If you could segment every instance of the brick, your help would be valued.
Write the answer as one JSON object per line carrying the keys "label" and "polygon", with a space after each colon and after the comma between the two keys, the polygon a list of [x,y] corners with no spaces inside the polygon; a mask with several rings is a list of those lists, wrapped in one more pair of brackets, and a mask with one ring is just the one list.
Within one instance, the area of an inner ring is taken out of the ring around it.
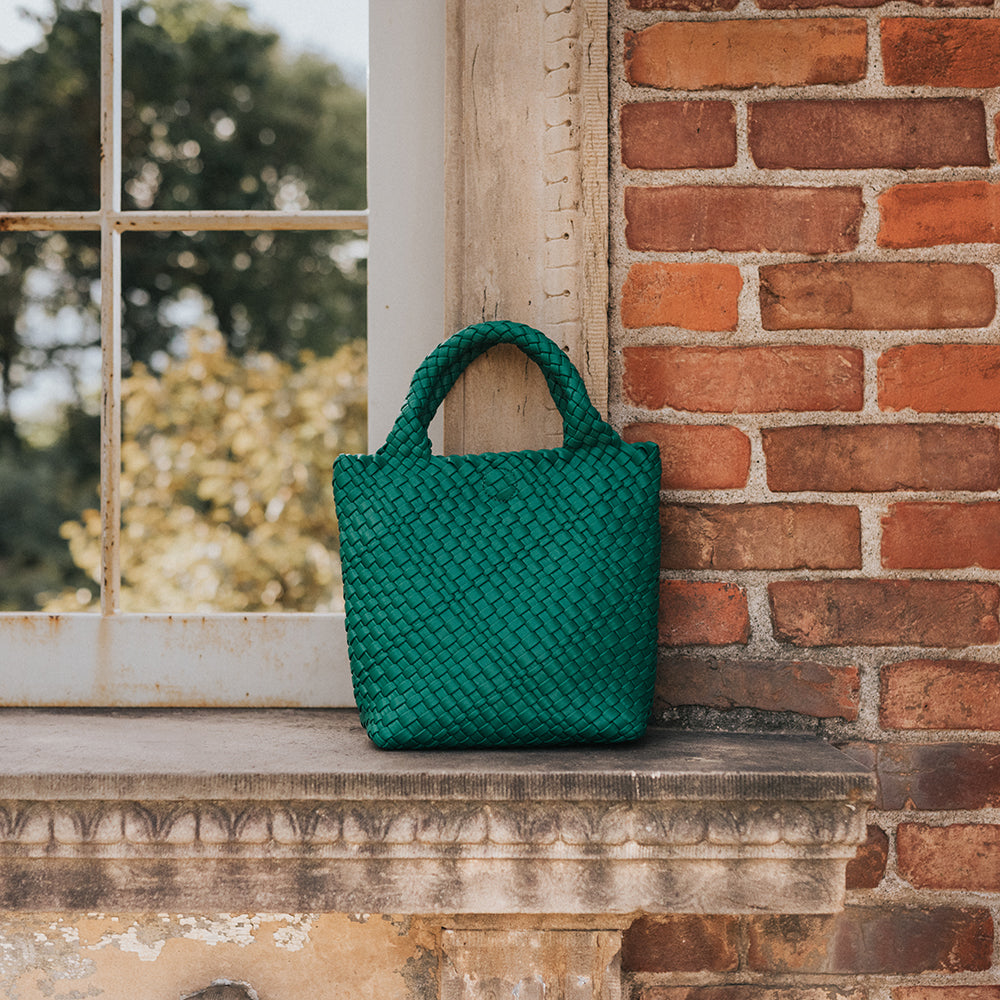
{"label": "brick", "polygon": [[738,4],[740,0],[629,0],[629,5],[632,9],[649,11],[654,10],[687,11],[691,12],[712,11],[732,11]]}
{"label": "brick", "polygon": [[878,245],[891,248],[925,247],[951,244],[1000,243],[1000,185],[978,180],[950,182],[907,184],[891,187],[879,197],[880,226],[877,238]]}
{"label": "brick", "polygon": [[624,393],[632,404],[648,409],[670,408],[697,412],[742,413],[789,411],[860,410],[863,400],[863,354],[857,349],[828,346],[791,345],[755,347],[688,347],[660,346],[624,348]]}
{"label": "brick", "polygon": [[658,442],[662,467],[661,488],[670,490],[737,489],[745,487],[749,474],[751,455],[750,441],[746,434],[737,428],[725,425],[694,426],[641,423],[627,426],[623,433],[624,439],[630,442],[648,440]]}
{"label": "brick", "polygon": [[884,877],[888,861],[889,841],[886,832],[876,825],[868,825],[866,839],[853,859],[847,863],[846,878],[846,889],[867,889],[876,888]]}
{"label": "brick", "polygon": [[1000,667],[997,663],[972,660],[942,660],[912,659],[883,666],[881,672],[880,718],[883,727],[890,729],[965,730],[1000,731]]}
{"label": "brick", "polygon": [[772,264],[760,268],[760,304],[763,327],[770,330],[823,329],[859,329],[894,330],[988,326],[996,313],[993,274],[985,265],[935,262],[833,263]]}
{"label": "brick", "polygon": [[632,972],[713,971],[733,971],[739,966],[740,920],[737,916],[679,914],[662,917],[639,917],[624,931],[622,943],[622,969]]}
{"label": "brick", "polygon": [[626,239],[630,249],[646,251],[696,251],[712,249],[735,252],[783,251],[816,254],[846,251],[856,247],[863,208],[861,189],[848,187],[675,186],[671,187],[628,187],[625,192]]}
{"label": "brick", "polygon": [[625,66],[628,81],[633,85],[669,89],[691,90],[854,82],[863,78],[866,70],[867,25],[859,18],[813,18],[800,20],[726,20],[707,22],[665,21],[636,32],[625,31]]}
{"label": "brick", "polygon": [[660,583],[659,624],[660,641],[667,645],[719,645],[748,642],[750,633],[749,613],[745,592],[738,585],[711,581],[668,580]]}
{"label": "brick", "polygon": [[1000,986],[980,985],[978,986],[907,986],[894,988],[891,992],[892,1000],[1000,1000]]}
{"label": "brick", "polygon": [[882,646],[905,645],[954,648],[1000,641],[1000,626],[997,615],[1000,604],[1000,589],[994,584],[945,580],[924,580],[843,579],[837,580],[793,580],[772,582],[768,588],[776,639],[802,647],[833,646]]}
{"label": "brick", "polygon": [[625,104],[621,109],[620,124],[623,164],[632,169],[676,169],[694,167],[727,167],[735,164],[737,154],[735,109],[730,101],[661,101]]}
{"label": "brick", "polygon": [[977,567],[1000,570],[1000,502],[955,503],[941,502],[907,502],[890,505],[888,512],[882,519],[882,538],[881,553],[882,565],[888,568],[907,568],[932,569]]}
{"label": "brick", "polygon": [[888,18],[881,21],[881,41],[885,83],[892,85],[986,88],[1000,86],[1000,22],[987,18]]}
{"label": "brick", "polygon": [[817,718],[857,719],[859,703],[859,671],[855,665],[836,665],[811,661],[747,660],[676,656],[660,661],[655,698],[659,709],[682,705],[696,705],[725,710],[748,708],[777,712],[792,712]]}
{"label": "brick", "polygon": [[845,974],[905,974],[921,972],[983,971],[991,967],[993,943],[993,921],[988,908],[942,906],[930,908],[874,907],[849,907],[834,915],[805,915],[755,916],[747,919],[749,943],[747,961],[750,969],[759,972]]}
{"label": "brick", "polygon": [[916,888],[994,892],[1000,891],[1000,826],[988,824],[955,824],[942,827],[916,823],[901,823],[897,829],[897,870],[904,879]]}
{"label": "brick", "polygon": [[932,811],[975,810],[1000,806],[1000,745],[991,744],[940,743],[920,744],[882,744],[877,747],[875,768],[878,780],[876,808],[890,810],[911,809]]}
{"label": "brick", "polygon": [[712,263],[672,263],[651,262],[634,264],[630,269],[623,287],[621,311],[623,324],[629,329],[665,325],[700,331],[728,331],[736,329],[738,318],[738,299],[743,282],[738,267],[730,264]]}
{"label": "brick", "polygon": [[897,424],[889,425],[824,426],[820,425],[763,429],[762,434],[768,485],[774,491],[879,492],[897,490],[992,490],[1000,486],[1000,431],[996,427],[935,424]]}
{"label": "brick", "polygon": [[912,344],[886,350],[878,359],[878,396],[880,408],[886,411],[897,411],[909,408],[919,412],[995,412],[1000,410],[1000,346],[993,344]]}
{"label": "brick", "polygon": [[979,99],[952,98],[842,100],[802,100],[750,103],[748,110],[750,151],[757,166],[769,169],[845,169],[888,168],[909,169],[967,165],[988,166],[984,106]]}
{"label": "brick", "polygon": [[797,986],[778,988],[740,983],[736,984],[701,986],[647,986],[635,994],[638,1000],[866,1000],[866,993],[860,989],[841,989],[830,986]]}
{"label": "brick", "polygon": [[661,565],[671,569],[721,569],[728,570],[805,568],[814,569],[852,569],[861,567],[861,540],[860,515],[857,507],[826,504],[794,504],[790,503],[667,505],[661,508]]}
{"label": "brick", "polygon": [[[786,9],[812,9],[832,7],[856,9],[880,7],[893,0],[757,0],[757,6],[763,10]],[[930,8],[992,7],[994,0],[905,0],[915,6]]]}

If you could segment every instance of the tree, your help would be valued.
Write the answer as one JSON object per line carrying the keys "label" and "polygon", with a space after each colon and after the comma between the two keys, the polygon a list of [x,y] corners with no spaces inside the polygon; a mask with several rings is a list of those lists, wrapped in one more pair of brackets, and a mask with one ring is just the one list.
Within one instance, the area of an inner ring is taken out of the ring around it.
{"label": "tree", "polygon": [[[135,611],[329,611],[343,608],[331,479],[332,462],[338,453],[365,450],[367,412],[364,344],[356,341],[343,346],[331,357],[304,356],[296,367],[262,351],[235,360],[217,331],[192,330],[186,337],[185,358],[173,360],[159,377],[138,363],[124,391],[122,608]],[[96,581],[99,575],[101,545],[99,512],[93,508],[62,527],[76,564]],[[78,589],[61,594],[45,610],[77,610],[93,604],[97,594]]]}
{"label": "tree", "polygon": [[[135,0],[123,11],[123,205],[133,208],[188,209],[360,208],[365,205],[365,111],[363,94],[344,80],[339,68],[311,55],[288,56],[275,33],[254,27],[243,8],[214,0]],[[264,350],[291,361],[305,348],[322,355],[365,333],[364,259],[356,237],[343,233],[159,233],[126,235],[124,344],[126,373],[133,361],[159,363],[191,320],[170,307],[193,296],[212,314],[232,351]],[[17,111],[0,116],[0,211],[95,208],[99,190],[99,15],[89,0],[56,0],[42,45],[0,64],[0,107]],[[22,328],[25,303],[35,302],[54,314],[65,307],[94,316],[97,255],[94,234],[6,236],[0,246],[0,410],[6,409],[16,384],[41,365],[64,364],[72,374],[82,347],[96,347],[97,326],[92,321],[74,343],[41,343]],[[32,285],[28,278],[44,259],[49,279]]]}

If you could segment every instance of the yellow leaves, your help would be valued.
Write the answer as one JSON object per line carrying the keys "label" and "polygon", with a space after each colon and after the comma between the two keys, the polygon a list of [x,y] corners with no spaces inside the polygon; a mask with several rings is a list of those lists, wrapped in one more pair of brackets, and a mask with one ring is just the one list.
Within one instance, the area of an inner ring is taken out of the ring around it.
{"label": "yellow leaves", "polygon": [[[297,368],[264,353],[238,359],[229,354],[219,334],[200,330],[189,332],[182,355],[157,376],[139,364],[123,387],[122,528],[123,609],[137,611],[194,611],[337,610],[343,607],[331,481],[332,464],[338,453],[366,450],[366,356],[363,342],[350,343],[328,359],[305,356]],[[100,530],[98,512],[87,512],[81,521],[62,526],[76,563],[95,575],[100,561]]]}

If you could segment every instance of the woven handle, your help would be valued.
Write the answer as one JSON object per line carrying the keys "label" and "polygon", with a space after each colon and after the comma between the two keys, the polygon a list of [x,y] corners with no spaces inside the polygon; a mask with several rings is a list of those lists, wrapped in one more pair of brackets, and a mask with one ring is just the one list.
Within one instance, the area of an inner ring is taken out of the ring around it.
{"label": "woven handle", "polygon": [[430,454],[431,450],[427,429],[437,409],[462,372],[476,357],[498,344],[510,344],[519,348],[541,368],[553,400],[563,418],[565,446],[570,448],[587,447],[615,440],[617,436],[592,405],[581,377],[572,363],[554,342],[538,331],[525,325],[504,321],[496,321],[471,326],[459,332],[437,347],[416,370],[404,405],[379,454],[398,456]]}

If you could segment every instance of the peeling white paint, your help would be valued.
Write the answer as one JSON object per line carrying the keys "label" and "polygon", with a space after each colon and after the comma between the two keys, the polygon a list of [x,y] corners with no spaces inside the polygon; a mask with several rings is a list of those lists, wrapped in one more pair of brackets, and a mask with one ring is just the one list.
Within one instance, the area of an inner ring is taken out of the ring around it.
{"label": "peeling white paint", "polygon": [[291,915],[287,914],[277,914],[274,919],[285,921],[285,926],[280,927],[273,932],[272,937],[276,947],[289,951],[299,951],[308,944],[313,921],[312,915],[308,914]]}
{"label": "peeling white paint", "polygon": [[137,925],[133,924],[123,933],[106,933],[94,944],[88,946],[88,950],[96,951],[108,947],[117,947],[121,952],[134,953],[142,962],[153,962],[158,958],[166,942],[166,937],[151,941],[144,941],[139,938]]}
{"label": "peeling white paint", "polygon": [[177,923],[189,929],[182,931],[180,936],[190,940],[197,940],[212,946],[224,944],[235,944],[243,948],[253,943],[261,921],[260,916],[220,914],[216,919],[201,917],[180,917]]}
{"label": "peeling white paint", "polygon": [[69,944],[79,944],[80,940],[80,934],[78,928],[74,926],[63,924],[60,920],[59,924],[53,925],[50,929],[59,933],[65,942]]}

